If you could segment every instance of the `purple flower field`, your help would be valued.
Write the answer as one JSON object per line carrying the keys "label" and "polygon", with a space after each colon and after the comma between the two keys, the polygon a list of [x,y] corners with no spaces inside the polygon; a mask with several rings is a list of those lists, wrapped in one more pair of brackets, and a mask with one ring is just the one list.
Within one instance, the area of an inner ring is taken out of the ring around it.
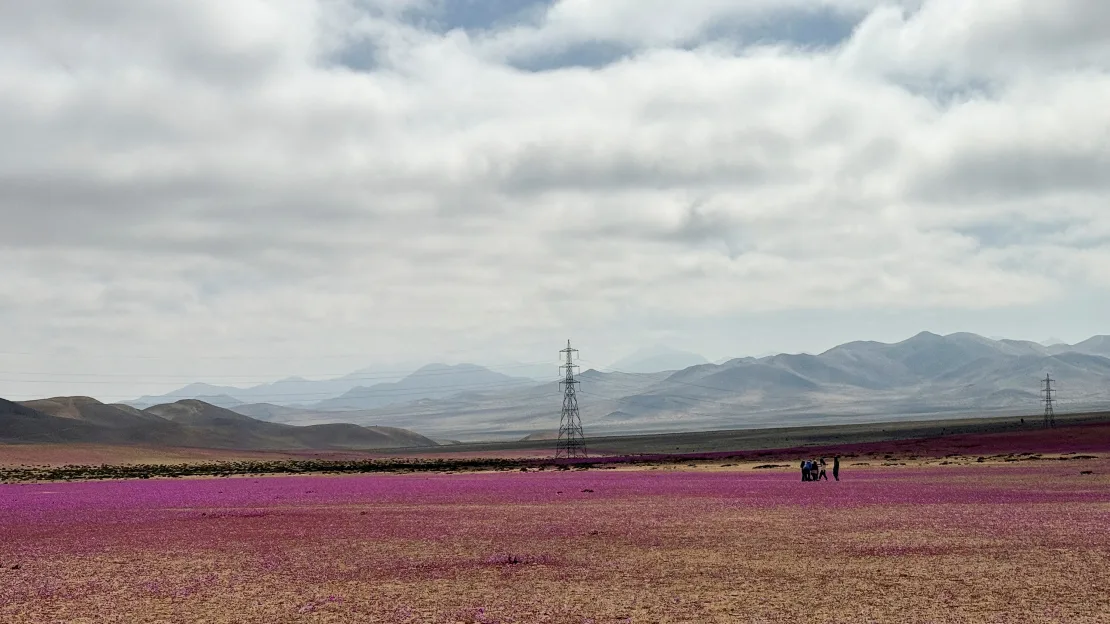
{"label": "purple flower field", "polygon": [[937,467],[843,468],[841,482],[801,483],[797,471],[707,468],[408,475],[274,477],[0,485],[0,622],[286,622],[794,622],[896,621],[901,622],[1094,622],[1110,620],[1110,461],[1098,460]]}

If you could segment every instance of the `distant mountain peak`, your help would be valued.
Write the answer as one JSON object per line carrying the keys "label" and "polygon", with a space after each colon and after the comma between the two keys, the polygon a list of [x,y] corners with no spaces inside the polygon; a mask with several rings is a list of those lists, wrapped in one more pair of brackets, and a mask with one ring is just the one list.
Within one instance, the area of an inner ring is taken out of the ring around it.
{"label": "distant mountain peak", "polygon": [[632,354],[612,364],[610,368],[616,371],[630,373],[651,373],[672,370],[680,370],[693,366],[711,363],[699,354],[675,349],[661,345],[654,346],[638,350]]}
{"label": "distant mountain peak", "polygon": [[216,407],[202,400],[198,399],[182,399],[171,403],[174,404],[186,406],[197,408],[203,408],[211,406]]}
{"label": "distant mountain peak", "polygon": [[[1060,381],[1062,398],[1072,405],[1110,405],[1110,336],[1094,336],[1076,346],[1045,347],[1029,341],[989,338],[969,332],[942,334],[924,331],[885,342],[863,341],[844,343],[818,355],[794,354],[728,359],[714,366],[695,354],[686,362],[647,363],[648,372],[640,372],[638,363],[605,366],[583,363],[583,419],[604,432],[644,431],[664,427],[729,427],[776,422],[803,423],[818,418],[901,417],[947,413],[1004,410],[1036,412],[1038,383],[1048,366]],[[539,382],[521,378],[522,364],[489,368],[474,364],[439,363],[410,368],[408,377],[396,368],[340,383],[336,380],[297,384],[233,392],[201,384],[202,393],[159,400],[159,404],[187,398],[209,397],[209,403],[222,393],[249,404],[231,409],[252,417],[284,422],[332,422],[349,419],[362,424],[416,424],[429,435],[451,437],[509,433],[519,436],[548,427],[552,405],[558,410],[556,361],[547,366]],[[674,355],[677,350],[658,345],[638,351],[638,355]],[[298,401],[303,409],[292,410],[259,403],[290,405]]]}
{"label": "distant mountain peak", "polygon": [[65,397],[53,397],[47,400],[56,401],[64,401],[79,405],[102,405],[102,402],[94,398],[87,396],[69,396]]}
{"label": "distant mountain peak", "polygon": [[229,408],[238,406],[244,404],[244,402],[229,395],[225,394],[213,395],[212,396],[204,395],[195,397],[196,400],[212,405],[223,408]]}
{"label": "distant mountain peak", "polygon": [[[989,338],[970,332],[955,332],[943,337],[955,339],[967,339],[979,342],[996,342],[1002,339],[998,338]],[[923,332],[927,334],[931,332]]]}
{"label": "distant mountain peak", "polygon": [[315,403],[315,409],[341,411],[376,408],[391,404],[412,403],[422,399],[439,398],[455,395],[468,395],[485,393],[514,386],[526,386],[535,383],[531,380],[502,374],[478,365],[466,363],[451,365],[437,363],[426,365],[399,381],[358,386],[337,397]]}
{"label": "distant mountain peak", "polygon": [[421,367],[409,375],[409,377],[414,377],[429,373],[473,371],[487,371],[486,367],[468,363],[462,363],[451,365],[440,363],[432,363]]}

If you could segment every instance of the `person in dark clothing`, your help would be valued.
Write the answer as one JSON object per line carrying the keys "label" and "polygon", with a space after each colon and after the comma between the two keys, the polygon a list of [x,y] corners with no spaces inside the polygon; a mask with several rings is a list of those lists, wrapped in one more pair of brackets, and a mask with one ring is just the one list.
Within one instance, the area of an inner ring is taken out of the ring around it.
{"label": "person in dark clothing", "polygon": [[822,479],[827,481],[828,479],[826,471],[826,463],[824,458],[822,457],[819,463],[819,473],[816,480],[820,481]]}
{"label": "person in dark clothing", "polygon": [[840,468],[839,456],[835,456],[833,466],[833,475],[835,480],[839,482],[839,466]]}
{"label": "person in dark clothing", "polygon": [[800,465],[801,469],[802,477],[802,481],[805,482],[809,480],[809,472],[807,468],[807,461],[802,460]]}

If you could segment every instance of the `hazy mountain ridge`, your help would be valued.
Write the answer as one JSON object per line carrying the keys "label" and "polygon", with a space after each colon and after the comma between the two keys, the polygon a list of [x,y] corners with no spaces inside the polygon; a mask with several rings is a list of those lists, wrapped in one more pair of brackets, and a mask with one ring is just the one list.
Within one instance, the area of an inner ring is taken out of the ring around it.
{"label": "hazy mountain ridge", "polygon": [[[736,358],[657,373],[605,372],[590,369],[580,375],[582,419],[598,433],[757,426],[918,415],[1039,409],[1039,379],[1049,371],[1058,377],[1061,405],[1110,406],[1110,337],[1097,336],[1074,345],[1047,346],[1029,341],[987,338],[971,333],[940,335],[924,332],[896,344],[856,340],[817,354],[788,354]],[[308,405],[280,405],[264,402],[234,404],[235,395],[213,397],[237,413],[276,423],[303,424],[350,423],[410,427],[430,436],[471,439],[522,436],[549,429],[557,419],[562,400],[556,382],[539,384],[474,365],[429,365],[395,382],[353,387],[342,396]],[[211,394],[226,388],[195,384],[190,388]]]}
{"label": "hazy mountain ridge", "polygon": [[[937,335],[925,332],[907,340],[893,344],[859,342],[838,346],[817,356],[773,356],[768,358],[735,360],[718,367],[699,367],[696,376],[685,371],[668,379],[651,392],[689,395],[726,401],[737,408],[757,412],[859,414],[920,413],[958,409],[976,411],[1022,407],[1034,412],[1039,406],[1039,379],[1048,371],[1057,376],[1064,403],[1077,402],[1110,403],[1110,359],[1101,356],[1069,351],[1050,356],[1034,345],[1018,341],[994,341],[972,334]],[[766,371],[768,366],[780,368],[793,374],[776,380]],[[711,415],[723,416],[723,410],[701,410]],[[731,369],[731,376],[715,369]]]}
{"label": "hazy mountain ridge", "polygon": [[[943,336],[926,332],[894,344],[860,341],[837,346],[820,354],[782,354],[760,358],[736,358],[721,364],[701,364],[678,371],[652,374],[607,373],[591,370],[582,373],[579,400],[584,425],[596,434],[708,428],[732,428],[983,412],[1021,411],[1030,414],[1040,409],[1039,380],[1050,371],[1058,381],[1062,409],[1070,405],[1110,406],[1110,359],[1097,354],[1064,349],[1053,355],[1047,347],[1025,341],[997,341],[966,333]],[[353,422],[410,426],[427,434],[475,439],[486,437],[521,437],[557,426],[561,400],[557,383],[526,388],[426,400],[351,413],[303,412],[300,416],[313,423],[347,418]],[[1104,342],[1095,339],[1082,343],[1087,351],[1098,351]]]}
{"label": "hazy mountain ridge", "polygon": [[[412,401],[424,398],[439,398],[467,390],[518,385],[534,385],[536,380],[524,377],[514,377],[472,364],[445,365],[430,364],[405,374],[374,375],[375,368],[364,369],[336,379],[316,381],[295,377],[247,388],[194,383],[164,395],[148,395],[123,403],[140,409],[186,399],[195,399],[229,409],[258,404],[341,411],[359,410]],[[556,368],[553,364],[550,377],[554,380]]]}
{"label": "hazy mountain ridge", "polygon": [[238,404],[269,403],[287,405],[310,404],[338,396],[368,382],[385,383],[398,381],[411,373],[411,369],[407,371],[389,370],[377,367],[367,367],[337,378],[320,380],[311,380],[296,376],[244,388],[203,383],[193,383],[163,395],[147,395],[123,403],[140,409],[184,399],[199,399],[225,408]]}
{"label": "hazy mountain ridge", "polygon": [[[368,410],[340,412],[298,408],[280,408],[275,411],[274,406],[259,405],[236,408],[261,417],[279,418],[288,422],[309,423],[355,422],[364,425],[404,425],[423,432],[446,432],[451,435],[435,433],[435,437],[454,438],[456,433],[469,440],[510,436],[519,432],[521,438],[550,424],[553,409],[557,423],[561,403],[559,383],[554,382],[490,389],[485,392],[471,392],[438,399],[425,399]],[[594,408],[602,404],[616,408],[616,402],[610,399],[598,400],[599,395],[634,395],[666,377],[669,373],[643,374],[603,373],[590,369],[577,377],[590,390],[583,390],[581,400]]]}
{"label": "hazy mountain ridge", "polygon": [[314,409],[329,411],[371,409],[391,404],[404,403],[422,399],[442,398],[456,394],[481,393],[488,389],[492,390],[536,385],[533,379],[513,377],[471,364],[460,364],[452,366],[440,364],[431,364],[421,368],[397,382],[380,383],[368,387],[358,386],[338,397],[313,404]]}
{"label": "hazy mountain ridge", "polygon": [[1092,355],[1098,355],[1106,357],[1110,357],[1110,335],[1100,335],[1091,338],[1075,345],[1055,345],[1049,349],[1053,354],[1057,354],[1067,352],[1074,352]]}
{"label": "hazy mountain ridge", "polygon": [[[525,386],[556,380],[559,376],[559,364],[533,364],[511,363],[498,367],[462,363],[454,365],[429,364],[404,373],[369,367],[335,379],[315,380],[292,377],[273,382],[243,388],[198,382],[162,395],[147,395],[120,403],[141,409],[185,399],[195,399],[229,409],[239,409],[245,406],[262,405],[332,411],[355,411],[473,392],[481,393],[499,387]],[[612,368],[626,372],[638,373],[679,370],[695,364],[708,363],[701,355],[659,346],[641,350],[615,363]]]}

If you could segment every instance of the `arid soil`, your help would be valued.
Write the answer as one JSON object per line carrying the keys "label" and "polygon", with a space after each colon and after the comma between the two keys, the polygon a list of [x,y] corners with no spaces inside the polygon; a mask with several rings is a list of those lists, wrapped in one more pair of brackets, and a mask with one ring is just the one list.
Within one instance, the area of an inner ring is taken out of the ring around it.
{"label": "arid soil", "polygon": [[840,482],[801,483],[794,462],[770,469],[718,460],[636,468],[486,473],[240,478],[0,485],[0,621],[7,622],[589,622],[1106,622],[1110,618],[1110,458],[1078,459],[1072,452],[1008,462],[1006,453],[980,463],[977,457],[929,458],[844,462]]}
{"label": "arid soil", "polygon": [[[791,458],[803,455],[877,453],[894,453],[904,456],[941,456],[952,454],[1085,451],[1110,448],[1110,413],[1060,415],[1058,429],[1043,430],[1038,416],[845,425],[820,427],[696,432],[587,439],[592,457],[620,457],[662,455],[747,456],[769,458]],[[167,464],[236,461],[327,460],[339,461],[405,458],[455,460],[481,458],[516,460],[550,458],[555,444],[547,441],[452,445],[431,449],[359,451],[246,451],[165,447],[82,444],[0,444],[0,468],[24,466]]]}
{"label": "arid soil", "polygon": [[372,459],[381,457],[381,453],[350,451],[249,451],[214,449],[86,444],[0,444],[0,467],[83,465],[115,465],[228,461],[270,461],[311,459],[334,460],[349,460]]}
{"label": "arid soil", "polygon": [[[604,456],[655,454],[720,453],[792,449],[806,447],[838,448],[857,444],[878,444],[885,448],[891,443],[924,440],[941,440],[955,436],[980,436],[1024,434],[1029,441],[1039,444],[1044,440],[1059,438],[1055,431],[1064,432],[1078,425],[1103,426],[1110,432],[1110,412],[1057,415],[1058,430],[1045,431],[1042,427],[1042,416],[1034,414],[1022,417],[987,417],[840,425],[704,431],[588,438],[587,444],[592,455]],[[527,456],[540,457],[551,454],[554,442],[547,440],[454,445],[434,450],[438,456]],[[411,451],[390,451],[385,454],[406,455]]]}

